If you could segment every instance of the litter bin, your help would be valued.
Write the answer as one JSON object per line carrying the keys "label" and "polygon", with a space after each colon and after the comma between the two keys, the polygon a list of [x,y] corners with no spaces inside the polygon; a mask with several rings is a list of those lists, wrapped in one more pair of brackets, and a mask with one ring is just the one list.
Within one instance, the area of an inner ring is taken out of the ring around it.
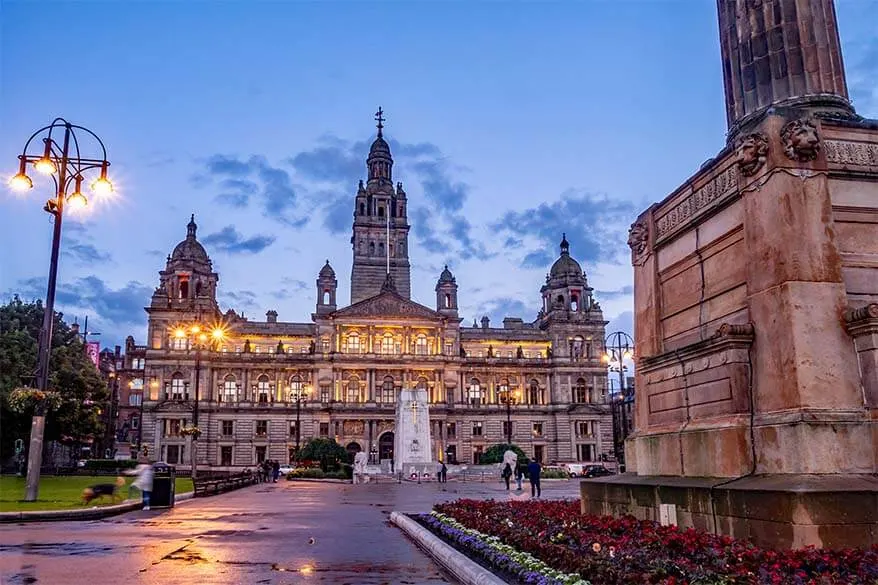
{"label": "litter bin", "polygon": [[175,499],[175,468],[164,463],[157,463],[153,465],[154,474],[153,483],[153,488],[151,496],[151,507],[165,507],[170,508],[174,507]]}

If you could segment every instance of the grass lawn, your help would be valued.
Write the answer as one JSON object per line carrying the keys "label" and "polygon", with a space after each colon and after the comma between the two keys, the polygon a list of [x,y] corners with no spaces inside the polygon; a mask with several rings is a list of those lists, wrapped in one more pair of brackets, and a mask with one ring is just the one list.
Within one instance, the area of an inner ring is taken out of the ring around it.
{"label": "grass lawn", "polygon": [[[3,476],[0,479],[0,512],[67,509],[84,508],[81,498],[82,491],[87,487],[99,483],[112,483],[116,476],[41,476],[39,490],[39,499],[35,502],[22,502],[25,491],[25,477]],[[114,502],[105,496],[87,507],[109,505],[113,503],[119,503],[127,497],[128,487],[134,478],[125,476],[126,486],[119,489],[122,499]],[[176,478],[175,490],[177,494],[193,491],[192,480],[188,478]]]}

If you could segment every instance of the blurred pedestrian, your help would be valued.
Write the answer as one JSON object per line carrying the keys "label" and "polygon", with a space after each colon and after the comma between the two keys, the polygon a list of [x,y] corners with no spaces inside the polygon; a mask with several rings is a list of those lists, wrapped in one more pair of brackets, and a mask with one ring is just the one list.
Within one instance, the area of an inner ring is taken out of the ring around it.
{"label": "blurred pedestrian", "polygon": [[541,493],[540,480],[541,466],[536,460],[532,460],[528,465],[528,470],[529,480],[531,485],[532,497],[540,497]]}
{"label": "blurred pedestrian", "polygon": [[513,474],[512,469],[510,463],[507,462],[505,465],[501,474],[502,479],[505,481],[506,490],[509,491],[510,489],[510,480]]}
{"label": "blurred pedestrian", "polygon": [[[130,487],[136,488],[141,491],[143,507],[143,510],[150,511],[150,501],[153,484],[154,473],[152,465],[142,461],[136,468],[125,473],[128,475],[132,475],[136,476]],[[129,497],[131,492],[129,487]]]}
{"label": "blurred pedestrian", "polygon": [[520,463],[516,463],[515,477],[517,484],[517,491],[522,491],[522,484],[524,473],[524,466]]}

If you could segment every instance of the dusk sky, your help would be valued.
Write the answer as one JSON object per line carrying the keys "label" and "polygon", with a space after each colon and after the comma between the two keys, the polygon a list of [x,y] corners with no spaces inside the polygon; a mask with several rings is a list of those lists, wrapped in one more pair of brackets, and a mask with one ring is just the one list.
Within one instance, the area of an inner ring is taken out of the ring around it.
{"label": "dusk sky", "polygon": [[[715,0],[520,2],[218,2],[54,2],[1,0],[0,5],[0,167],[4,180],[17,171],[17,156],[30,134],[59,115],[96,132],[107,145],[118,198],[65,222],[57,307],[69,321],[86,318],[105,346],[121,343],[128,334],[145,343],[147,304],[167,255],[185,235],[190,214],[195,213],[199,235],[220,274],[220,305],[259,320],[272,308],[282,321],[309,321],[316,301],[315,278],[327,258],[338,274],[340,305],[349,302],[353,200],[375,130],[373,114],[382,105],[395,162],[394,180],[403,182],[409,198],[413,299],[433,307],[435,282],[446,262],[456,276],[464,325],[487,313],[497,326],[505,314],[533,320],[540,306],[539,291],[565,231],[611,326],[631,331],[632,302],[627,227],[644,207],[663,198],[723,147],[726,131]],[[51,218],[41,210],[52,183],[32,172],[36,185],[25,197],[0,189],[0,294],[4,301],[16,293],[27,299],[44,298],[51,238]],[[878,0],[836,0],[849,89],[856,109],[863,116],[878,118]]]}

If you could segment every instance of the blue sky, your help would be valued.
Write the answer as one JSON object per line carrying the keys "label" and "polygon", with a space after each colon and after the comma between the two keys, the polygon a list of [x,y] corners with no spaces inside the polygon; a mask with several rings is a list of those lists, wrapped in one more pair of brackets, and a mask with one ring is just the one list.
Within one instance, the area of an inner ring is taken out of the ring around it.
{"label": "blue sky", "polygon": [[[365,175],[365,156],[375,131],[372,115],[382,105],[395,159],[394,178],[404,183],[410,202],[413,297],[428,306],[434,302],[433,286],[446,261],[459,281],[461,313],[468,323],[486,313],[496,322],[506,313],[533,320],[540,303],[538,291],[565,231],[613,327],[630,330],[632,302],[626,228],[641,209],[669,193],[723,146],[725,127],[715,2],[708,0],[505,2],[207,2],[55,2],[3,0],[0,4],[0,167],[7,176],[16,172],[16,157],[30,133],[59,115],[90,128],[106,142],[119,198],[65,224],[58,304],[68,318],[87,316],[108,346],[130,334],[144,341],[147,303],[167,255],[184,235],[190,213],[196,213],[200,236],[220,273],[220,303],[256,319],[275,308],[283,321],[307,321],[315,305],[315,275],[328,257],[340,278],[339,300],[349,300],[350,226],[357,180]],[[41,207],[49,184],[41,181],[25,198],[0,190],[0,295],[43,298],[52,225]],[[837,0],[839,24],[852,99],[860,114],[878,118],[878,1]]]}

